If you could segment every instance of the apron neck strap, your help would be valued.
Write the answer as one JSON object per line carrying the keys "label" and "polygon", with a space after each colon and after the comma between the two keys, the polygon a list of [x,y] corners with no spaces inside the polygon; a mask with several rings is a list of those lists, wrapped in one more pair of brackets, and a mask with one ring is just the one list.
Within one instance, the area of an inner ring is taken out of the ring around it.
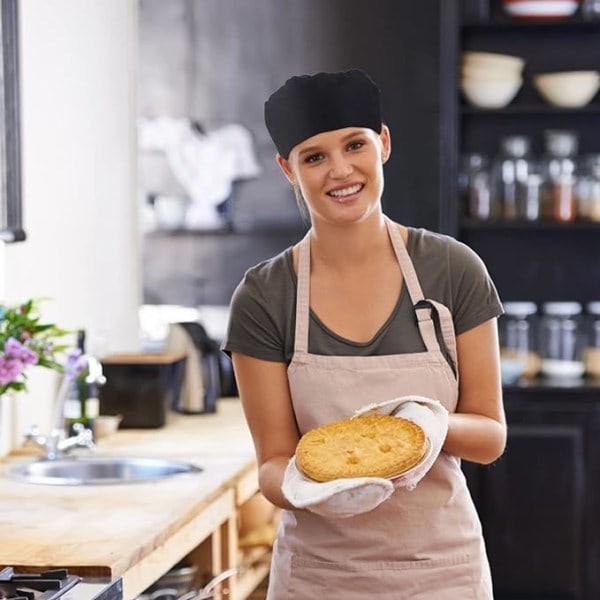
{"label": "apron neck strap", "polygon": [[424,296],[414,267],[409,255],[405,244],[396,225],[386,216],[385,219],[388,232],[398,261],[400,265],[404,280],[413,306],[425,298]]}
{"label": "apron neck strap", "polygon": [[310,284],[310,228],[299,244],[299,251],[297,281],[296,307],[295,316],[295,352],[308,353],[309,316]]}
{"label": "apron neck strap", "polygon": [[[414,307],[420,334],[428,351],[440,351],[431,311],[437,309],[437,304],[425,300],[417,275],[403,240],[396,226],[389,218],[385,216],[387,229],[412,303]],[[299,244],[295,322],[295,352],[308,353],[309,324],[310,320],[310,229]],[[442,333],[455,361],[455,354],[454,337],[450,333],[450,328],[453,332],[451,316],[438,310],[442,327]]]}

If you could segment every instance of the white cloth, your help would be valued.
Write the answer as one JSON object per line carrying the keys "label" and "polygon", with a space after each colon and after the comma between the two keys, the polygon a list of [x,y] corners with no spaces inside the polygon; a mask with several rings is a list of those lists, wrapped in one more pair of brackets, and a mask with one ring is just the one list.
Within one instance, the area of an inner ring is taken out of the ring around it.
{"label": "white cloth", "polygon": [[446,437],[448,426],[448,411],[440,402],[423,396],[409,395],[378,403],[367,405],[355,411],[355,416],[370,414],[390,414],[410,420],[420,426],[424,431],[430,446],[425,458],[416,468],[412,469],[404,475],[394,478],[394,487],[404,487],[410,490],[415,488],[418,483],[432,467],[440,452]]}
{"label": "white cloth", "polygon": [[242,179],[254,178],[262,172],[256,156],[250,131],[240,124],[229,124],[210,132],[202,134],[193,129],[188,119],[162,116],[154,119],[143,118],[138,121],[138,143],[140,150],[164,152],[173,175],[186,191],[191,201],[186,214],[186,223],[188,227],[214,225],[210,220],[217,218],[216,207],[231,195],[233,182]]}
{"label": "white cloth", "polygon": [[372,478],[368,477],[340,479],[327,482],[316,482],[304,476],[296,467],[295,458],[291,457],[285,472],[282,488],[283,494],[290,503],[297,508],[304,508],[322,516],[344,518],[371,511],[384,501],[390,497],[394,490],[394,486],[391,481],[381,478]]}

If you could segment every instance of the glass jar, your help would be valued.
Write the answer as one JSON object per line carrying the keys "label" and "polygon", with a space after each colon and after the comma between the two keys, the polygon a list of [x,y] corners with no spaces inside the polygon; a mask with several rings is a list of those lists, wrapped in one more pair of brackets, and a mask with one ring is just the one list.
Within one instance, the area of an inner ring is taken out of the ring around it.
{"label": "glass jar", "polygon": [[585,367],[583,358],[585,339],[582,317],[582,305],[577,302],[547,302],[542,305],[542,315],[540,321],[540,345],[541,371],[544,376],[555,379],[564,380],[576,380],[582,377],[585,371]]}
{"label": "glass jar", "polygon": [[545,218],[560,222],[573,222],[577,215],[577,203],[575,189],[577,182],[577,167],[578,137],[575,132],[563,130],[548,130],[544,131],[545,149],[542,165],[544,181],[543,200],[543,214]]}
{"label": "glass jar", "polygon": [[503,302],[504,313],[499,319],[498,325],[499,329],[500,352],[503,383],[511,383],[520,377],[534,378],[540,372],[540,360],[537,347],[537,307],[535,303],[525,301],[521,302]]}
{"label": "glass jar", "polygon": [[536,221],[541,217],[542,191],[543,178],[540,174],[534,173],[530,173],[523,182],[520,182],[517,191],[517,214],[519,218],[528,221]]}
{"label": "glass jar", "polygon": [[578,180],[576,193],[577,197],[577,211],[578,217],[596,222],[600,222],[600,154],[587,155],[582,162],[581,174]]}
{"label": "glass jar", "polygon": [[465,214],[469,217],[476,220],[485,221],[497,216],[496,211],[492,204],[490,185],[489,160],[486,156],[476,153],[463,155],[461,164],[459,185],[459,189],[463,199],[465,210]]}
{"label": "glass jar", "polygon": [[506,220],[512,220],[517,219],[519,215],[517,198],[519,186],[525,184],[532,169],[532,161],[530,153],[531,141],[526,135],[512,135],[501,138],[500,152],[494,160],[492,169],[494,202],[501,208],[501,215]]}
{"label": "glass jar", "polygon": [[586,306],[586,311],[588,315],[587,332],[587,343],[585,353],[585,361],[586,373],[590,376],[596,378],[600,378],[600,300],[593,302],[589,302]]}

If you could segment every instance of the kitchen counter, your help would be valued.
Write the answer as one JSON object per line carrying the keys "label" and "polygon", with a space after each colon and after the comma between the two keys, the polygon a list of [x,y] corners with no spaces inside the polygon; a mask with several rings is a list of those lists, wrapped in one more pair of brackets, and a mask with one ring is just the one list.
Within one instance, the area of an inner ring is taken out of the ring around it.
{"label": "kitchen counter", "polygon": [[70,572],[86,576],[123,577],[125,600],[134,598],[200,544],[212,536],[220,545],[213,559],[214,571],[228,568],[237,561],[236,509],[257,491],[257,475],[252,441],[244,420],[241,404],[238,399],[221,399],[216,414],[206,415],[169,414],[166,427],[158,429],[121,430],[99,441],[96,454],[106,455],[164,457],[191,462],[204,468],[203,473],[178,475],[153,482],[94,486],[53,486],[29,484],[7,479],[3,474],[8,467],[36,457],[29,448],[12,454],[0,463],[0,565],[13,566],[22,571],[65,566]]}

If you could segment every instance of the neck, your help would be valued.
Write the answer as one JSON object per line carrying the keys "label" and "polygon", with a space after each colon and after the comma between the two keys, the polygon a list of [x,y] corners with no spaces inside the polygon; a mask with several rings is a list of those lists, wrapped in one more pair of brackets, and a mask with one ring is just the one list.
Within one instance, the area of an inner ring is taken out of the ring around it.
{"label": "neck", "polygon": [[392,249],[387,230],[386,222],[383,213],[376,213],[370,218],[357,223],[338,225],[331,225],[327,223],[321,223],[313,224],[311,231],[311,256],[314,262],[318,262],[340,269],[347,267],[355,267],[363,263],[371,263],[376,255],[382,253],[389,253]]}

